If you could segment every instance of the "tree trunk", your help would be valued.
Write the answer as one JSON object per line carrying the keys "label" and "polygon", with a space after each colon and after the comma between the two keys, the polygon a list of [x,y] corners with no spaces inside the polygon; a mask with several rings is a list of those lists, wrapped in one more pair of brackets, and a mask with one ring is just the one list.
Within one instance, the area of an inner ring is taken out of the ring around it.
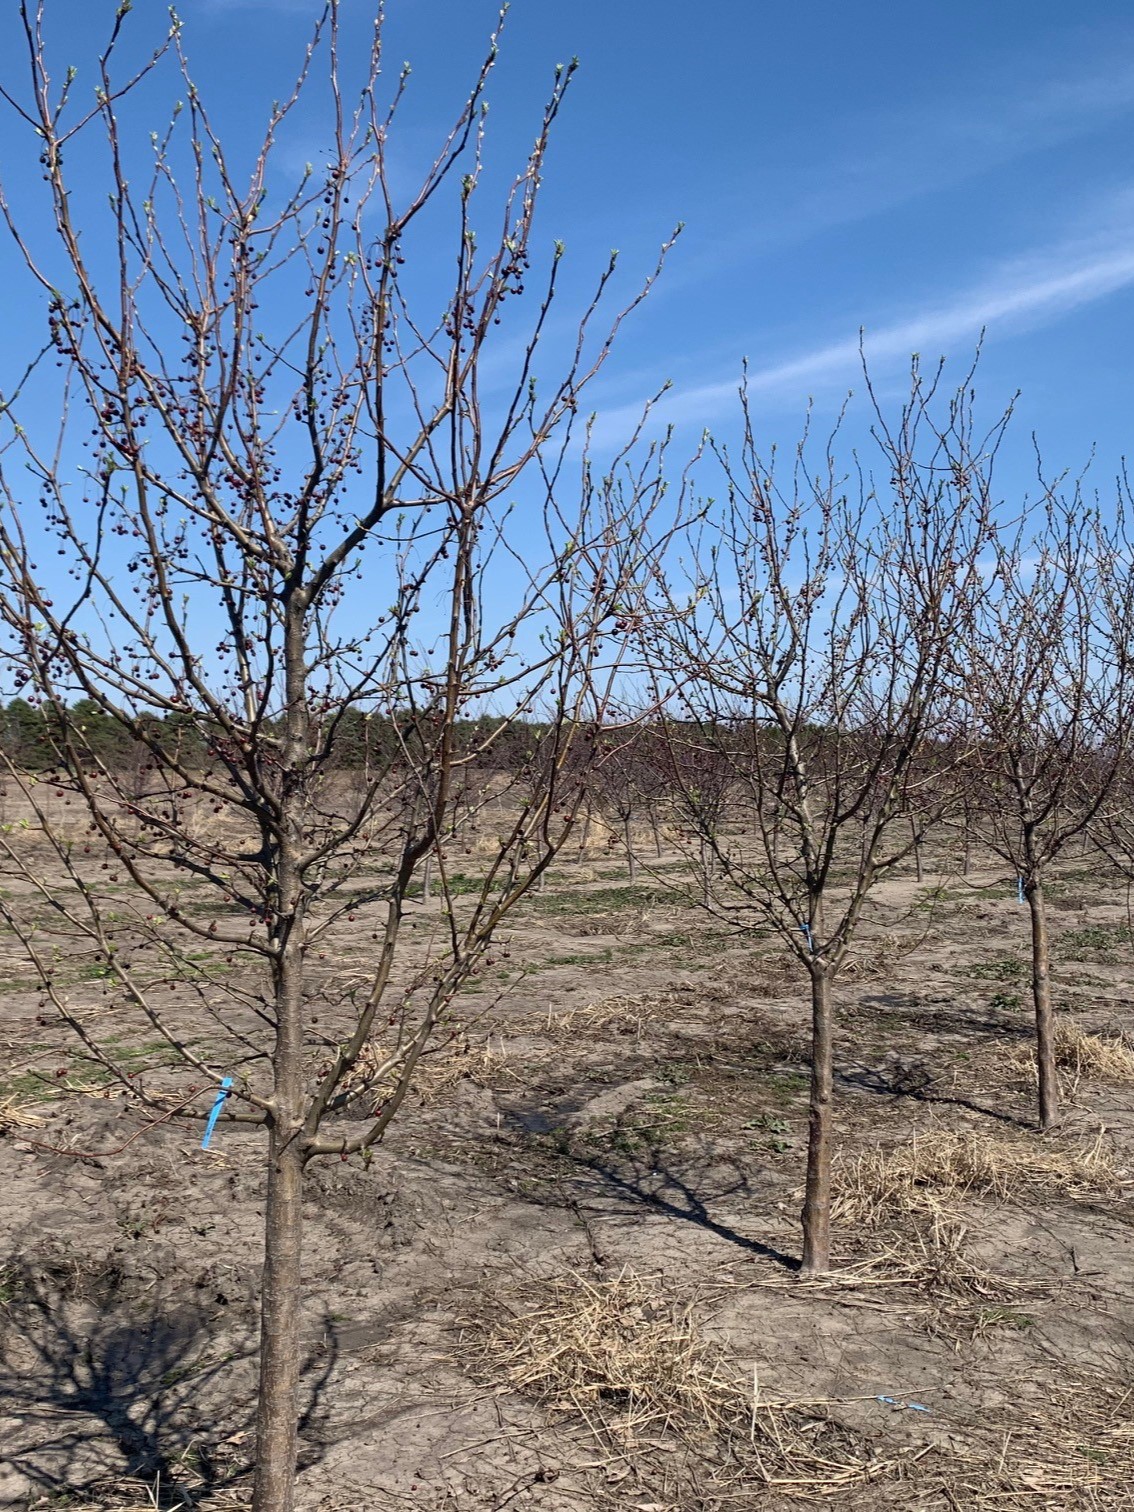
{"label": "tree trunk", "polygon": [[651,807],[650,812],[650,820],[653,834],[655,850],[657,859],[661,860],[663,856],[663,845],[661,825],[656,813]]}
{"label": "tree trunk", "polygon": [[589,841],[592,822],[592,812],[589,802],[584,806],[584,817],[581,829],[578,856],[580,863],[585,857]]}
{"label": "tree trunk", "polygon": [[632,833],[631,821],[627,819],[624,824],[625,845],[628,859],[629,881],[631,886],[635,885],[637,877],[637,863]]}
{"label": "tree trunk", "polygon": [[258,1400],[255,1477],[252,1512],[292,1512],[297,1445],[299,1390],[302,1210],[302,1157],[295,1136],[284,1146],[282,1133],[272,1128],[265,1226],[265,1254],[261,1294],[260,1381]]}
{"label": "tree trunk", "polygon": [[919,884],[923,882],[923,868],[920,839],[917,828],[916,820],[910,815],[910,824],[916,872],[916,880]]}
{"label": "tree trunk", "polygon": [[433,857],[431,852],[425,859],[422,875],[422,902],[427,904],[430,900],[432,893],[432,871]]}
{"label": "tree trunk", "polygon": [[704,906],[708,908],[712,899],[712,884],[714,872],[714,853],[711,844],[703,836],[700,843],[700,850],[702,881],[702,899]]}
{"label": "tree trunk", "polygon": [[303,1137],[304,930],[306,899],[299,859],[304,850],[304,785],[310,748],[309,714],[306,698],[306,630],[303,599],[296,594],[287,601],[285,633],[285,683],[288,699],[282,755],[281,830],[275,868],[275,905],[271,941],[277,952],[273,965],[276,1018],[266,1206],[264,1264],[261,1287],[260,1378],[258,1392],[256,1458],[252,1512],[292,1512],[298,1430],[300,1354]]}
{"label": "tree trunk", "polygon": [[1042,883],[1037,877],[1025,883],[1025,895],[1030,909],[1032,960],[1032,986],[1035,1014],[1039,1117],[1039,1126],[1042,1131],[1050,1130],[1059,1122],[1058,1089],[1055,1052],[1055,1029],[1050,980],[1050,954],[1045,902]]}
{"label": "tree trunk", "polygon": [[807,1170],[804,1205],[802,1210],[803,1244],[801,1275],[808,1276],[825,1274],[830,1268],[831,1140],[833,1065],[831,978],[826,966],[812,963],[811,972],[812,1018],[811,1073]]}

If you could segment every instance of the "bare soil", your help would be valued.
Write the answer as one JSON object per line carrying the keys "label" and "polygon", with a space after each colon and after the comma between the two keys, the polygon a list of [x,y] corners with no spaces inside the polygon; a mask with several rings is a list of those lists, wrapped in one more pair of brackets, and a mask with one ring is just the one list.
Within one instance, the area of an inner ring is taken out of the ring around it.
{"label": "bare soil", "polygon": [[[940,890],[906,877],[879,889],[864,942],[839,982],[837,1273],[825,1282],[796,1279],[807,1085],[806,981],[775,938],[732,935],[689,905],[675,857],[628,880],[615,852],[562,866],[542,894],[528,898],[463,1007],[464,1032],[424,1066],[419,1091],[371,1162],[327,1160],[310,1167],[306,1268],[306,1361],[299,1504],[304,1510],[673,1508],[1134,1508],[1134,1087],[1120,1055],[1100,1072],[1084,1035],[1122,1044],[1134,995],[1134,957],[1125,902],[1086,860],[1064,865],[1052,898],[1057,1000],[1066,1032],[1066,1117],[1055,1135],[1036,1135],[1029,1047],[1027,916],[1011,881],[987,867]],[[44,1009],[14,939],[0,945],[5,1134],[0,1140],[0,1505],[21,1508],[237,1507],[247,1500],[262,1192],[263,1135],[223,1121],[206,1153],[197,1126],[170,1120],[156,1127],[87,1064]],[[365,965],[371,928],[361,915],[327,979]],[[149,1086],[162,1085],[161,1048],[120,1039]],[[97,1008],[102,984],[77,969],[71,993]],[[185,1034],[206,1049],[208,1029],[186,1006]],[[98,1025],[101,1036],[129,1035],[111,1005]]]}

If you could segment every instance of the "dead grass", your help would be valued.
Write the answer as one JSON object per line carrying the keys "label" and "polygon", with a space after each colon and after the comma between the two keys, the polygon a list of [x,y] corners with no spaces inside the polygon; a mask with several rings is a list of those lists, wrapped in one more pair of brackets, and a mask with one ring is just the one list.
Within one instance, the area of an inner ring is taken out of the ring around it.
{"label": "dead grass", "polygon": [[640,994],[636,995],[614,995],[583,1006],[573,1007],[555,1014],[550,1008],[545,1016],[533,1017],[530,1022],[531,1029],[554,1039],[574,1038],[581,1035],[608,1034],[641,1037],[647,1025],[659,1018],[664,1010],[672,1010],[672,1000],[664,994]]}
{"label": "dead grass", "polygon": [[888,978],[899,960],[910,953],[922,943],[920,938],[911,942],[904,942],[895,935],[889,935],[870,941],[863,941],[855,952],[849,955],[841,969],[841,976],[846,980],[867,982]]}
{"label": "dead grass", "polygon": [[0,1102],[0,1134],[15,1129],[41,1127],[46,1121],[42,1116],[35,1112],[27,1104],[21,1104],[15,1097],[9,1097]]}
{"label": "dead grass", "polygon": [[[1069,1101],[1074,1101],[1082,1082],[1089,1081],[1127,1083],[1134,1082],[1134,1044],[1125,1035],[1104,1035],[1084,1031],[1072,1022],[1062,1019],[1056,1021],[1054,1046],[1062,1096]],[[1008,1082],[1025,1078],[1034,1087],[1037,1077],[1037,1066],[1034,1047],[1029,1046],[1016,1052],[1002,1064]]]}
{"label": "dead grass", "polygon": [[1010,1430],[985,1429],[984,1454],[966,1452],[948,1479],[952,1505],[988,1512],[1012,1512],[1018,1508],[1130,1508],[1134,1483],[1134,1422],[1131,1415],[1132,1387],[1101,1378],[1090,1380],[1046,1380],[1043,1402],[1016,1406]]}
{"label": "dead grass", "polygon": [[[248,1506],[250,1495],[248,1489],[209,1490],[187,1461],[191,1454],[191,1446],[189,1453],[180,1457],[175,1467],[178,1473],[176,1484],[165,1483],[160,1476],[150,1483],[129,1476],[110,1481],[84,1492],[84,1496],[97,1495],[97,1500],[77,1500],[68,1495],[66,1500],[57,1504],[68,1512],[172,1512],[176,1509],[194,1509],[198,1512],[236,1512]],[[48,1507],[56,1504],[46,1500],[32,1505]]]}
{"label": "dead grass", "polygon": [[1037,1190],[1069,1196],[1115,1195],[1125,1185],[1115,1168],[1111,1148],[1101,1133],[1091,1142],[1073,1149],[1052,1142],[972,1133],[935,1132],[888,1149],[871,1149],[844,1163],[835,1171],[833,1218],[839,1223],[881,1227],[904,1215],[936,1215],[948,1211],[952,1201],[972,1197],[1006,1201]]}
{"label": "dead grass", "polygon": [[[413,1094],[424,1104],[433,1101],[466,1079],[480,1083],[485,1078],[498,1079],[507,1074],[509,1059],[502,1037],[498,1036],[494,1045],[490,1037],[476,1044],[464,1035],[450,1043],[423,1054],[414,1070],[411,1086]],[[394,1090],[398,1073],[390,1073],[384,1078],[377,1077],[378,1070],[389,1057],[390,1047],[379,1042],[372,1042],[365,1045],[355,1065],[343,1080],[342,1090],[350,1096],[372,1095],[379,1103]]]}
{"label": "dead grass", "polygon": [[920,1216],[900,1235],[894,1234],[882,1248],[876,1248],[858,1268],[856,1274],[866,1280],[893,1285],[911,1285],[926,1292],[933,1300],[930,1332],[955,1337],[973,1322],[972,1299],[1006,1305],[1016,1299],[1016,1293],[1034,1294],[1045,1289],[1039,1285],[1020,1282],[994,1273],[974,1259],[969,1248],[969,1227],[939,1208]]}
{"label": "dead grass", "polygon": [[689,1312],[667,1303],[632,1272],[624,1271],[612,1281],[592,1281],[574,1274],[548,1284],[542,1295],[530,1294],[489,1336],[488,1345],[509,1384],[554,1411],[573,1411],[588,1419],[605,1404],[616,1403],[622,1410],[620,1431],[668,1428],[681,1424],[712,1428],[729,1385],[712,1350],[699,1338]]}
{"label": "dead grass", "polygon": [[941,1131],[919,1136],[893,1148],[869,1150],[842,1164],[834,1173],[832,1217],[836,1224],[871,1234],[871,1249],[856,1269],[871,1284],[913,1285],[928,1297],[925,1322],[930,1335],[948,1337],[955,1345],[979,1332],[985,1307],[1013,1308],[1024,1296],[1037,1301],[1052,1291],[1052,1283],[994,1273],[975,1256],[963,1207],[966,1200],[1036,1202],[1037,1195],[1094,1198],[1119,1194],[1125,1184],[1115,1168],[1111,1149],[1101,1132],[1090,1142],[1071,1149],[1046,1140]]}
{"label": "dead grass", "polygon": [[762,1487],[818,1498],[900,1472],[910,1455],[879,1456],[829,1415],[835,1401],[798,1403],[762,1399],[756,1375],[745,1379],[725,1351],[700,1334],[691,1306],[674,1300],[671,1288],[624,1270],[612,1279],[597,1280],[573,1273],[499,1297],[499,1312],[475,1323],[471,1368],[483,1382],[530,1397],[554,1417],[584,1421],[598,1440],[623,1461],[633,1459],[639,1486],[651,1484],[671,1497],[677,1489],[671,1481],[663,1489],[651,1481],[670,1461],[655,1451],[684,1446],[690,1453],[685,1470],[701,1495]]}
{"label": "dead grass", "polygon": [[1055,1031],[1055,1049],[1057,1064],[1077,1077],[1122,1082],[1134,1081],[1134,1048],[1124,1036],[1106,1036],[1082,1031],[1072,1023],[1058,1022]]}

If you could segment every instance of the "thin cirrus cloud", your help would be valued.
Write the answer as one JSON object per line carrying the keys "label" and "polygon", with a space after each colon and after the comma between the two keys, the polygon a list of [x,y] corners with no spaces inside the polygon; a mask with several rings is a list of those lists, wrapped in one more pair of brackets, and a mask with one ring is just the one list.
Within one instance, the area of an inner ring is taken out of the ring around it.
{"label": "thin cirrus cloud", "polygon": [[984,174],[1020,158],[1084,137],[1134,112],[1134,63],[1129,56],[1134,35],[1128,26],[1114,32],[1107,45],[1054,61],[1048,53],[1013,58],[1013,70],[1023,76],[1015,88],[1004,89],[1004,68],[991,62],[948,96],[881,109],[838,123],[847,146],[832,146],[809,169],[796,164],[779,213],[754,224],[742,212],[749,192],[736,202],[741,224],[732,236],[720,237],[700,261],[722,263],[809,239],[841,225],[860,221]]}
{"label": "thin cirrus cloud", "polygon": [[[748,391],[795,403],[820,387],[852,383],[864,357],[877,373],[896,360],[906,363],[913,354],[948,355],[948,349],[961,341],[971,345],[985,331],[1032,329],[1055,322],[1076,309],[1112,295],[1134,283],[1134,244],[1117,245],[1110,237],[1106,246],[1062,245],[1033,257],[1013,259],[983,281],[928,309],[828,343],[780,361],[748,368]],[[711,423],[735,403],[740,376],[672,390],[656,405],[655,417],[669,424]],[[642,416],[641,400],[601,412],[602,431],[613,437]]]}

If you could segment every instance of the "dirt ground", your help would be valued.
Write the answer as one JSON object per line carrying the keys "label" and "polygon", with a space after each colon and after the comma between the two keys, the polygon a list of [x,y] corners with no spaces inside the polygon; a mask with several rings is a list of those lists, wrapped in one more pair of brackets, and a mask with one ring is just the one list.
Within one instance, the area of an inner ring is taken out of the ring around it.
{"label": "dirt ground", "polygon": [[[1126,899],[1083,858],[1062,867],[1051,899],[1067,1117],[1056,1135],[1034,1134],[1025,907],[991,866],[943,885],[904,877],[878,889],[867,934],[838,987],[836,1276],[821,1282],[796,1279],[805,1122],[808,1003],[804,980],[775,939],[733,936],[685,902],[676,858],[643,869],[632,888],[615,853],[566,864],[512,918],[505,943],[465,1001],[465,1035],[425,1066],[420,1091],[371,1162],[326,1160],[309,1168],[301,1509],[638,1510],[772,1508],[1134,1508],[1134,1058],[1126,1046],[1134,967]],[[96,1077],[43,1009],[14,939],[0,940],[0,1018],[7,1127],[0,1141],[0,1505],[21,1508],[237,1507],[247,1500],[262,1194],[263,1135],[223,1122],[206,1153],[197,1126],[168,1122],[131,1140],[143,1117]],[[109,1007],[99,1026],[160,1086],[160,1055],[131,1040]],[[365,964],[369,930],[362,920],[328,975]],[[99,979],[78,972],[70,990],[98,1003]]]}

